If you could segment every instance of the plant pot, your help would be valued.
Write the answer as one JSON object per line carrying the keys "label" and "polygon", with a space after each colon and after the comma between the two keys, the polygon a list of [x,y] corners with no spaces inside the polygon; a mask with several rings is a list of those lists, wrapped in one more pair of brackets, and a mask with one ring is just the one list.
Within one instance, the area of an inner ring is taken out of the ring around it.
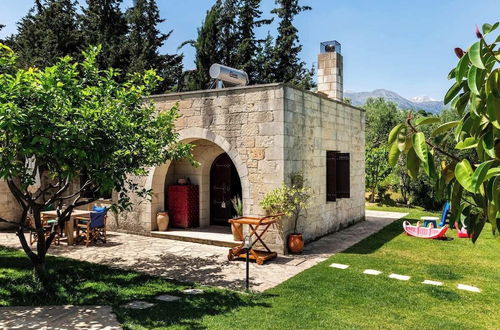
{"label": "plant pot", "polygon": [[232,223],[231,226],[231,230],[233,237],[234,241],[242,241],[244,240],[243,233],[243,228],[242,224],[236,223]]}
{"label": "plant pot", "polygon": [[293,233],[295,234],[290,234],[287,241],[288,249],[290,253],[295,254],[302,252],[304,245],[302,234],[301,234]]}
{"label": "plant pot", "polygon": [[157,215],[157,222],[158,230],[161,231],[166,231],[168,227],[169,221],[169,217],[168,212],[158,212]]}

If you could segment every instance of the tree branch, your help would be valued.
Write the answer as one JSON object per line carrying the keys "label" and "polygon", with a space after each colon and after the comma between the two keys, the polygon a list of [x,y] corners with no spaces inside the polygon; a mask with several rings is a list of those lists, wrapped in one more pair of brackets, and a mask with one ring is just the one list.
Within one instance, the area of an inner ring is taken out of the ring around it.
{"label": "tree branch", "polygon": [[[437,146],[433,144],[427,140],[425,140],[426,144],[435,150],[458,162],[462,161],[461,160],[461,159],[449,153]],[[414,133],[418,133],[419,131],[412,125],[411,121],[412,117],[411,116],[411,111],[408,116],[407,123]]]}

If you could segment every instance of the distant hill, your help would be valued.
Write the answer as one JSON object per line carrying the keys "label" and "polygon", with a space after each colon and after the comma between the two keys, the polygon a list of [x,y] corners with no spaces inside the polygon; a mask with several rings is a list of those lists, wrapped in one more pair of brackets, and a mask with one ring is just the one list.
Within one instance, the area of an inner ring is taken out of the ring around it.
{"label": "distant hill", "polygon": [[419,110],[423,110],[434,113],[438,113],[445,108],[445,106],[442,101],[434,100],[424,96],[416,97],[411,100],[409,100],[392,91],[387,90],[383,89],[377,89],[371,92],[345,92],[344,97],[352,100],[352,104],[356,106],[360,106],[364,105],[367,99],[371,97],[373,98],[380,97],[397,104],[399,108],[404,109]]}

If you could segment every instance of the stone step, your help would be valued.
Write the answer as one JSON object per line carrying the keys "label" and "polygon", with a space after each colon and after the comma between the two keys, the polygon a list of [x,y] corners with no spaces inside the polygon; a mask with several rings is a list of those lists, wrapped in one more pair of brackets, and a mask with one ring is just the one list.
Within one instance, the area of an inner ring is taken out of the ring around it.
{"label": "stone step", "polygon": [[233,247],[241,243],[233,240],[232,234],[229,234],[217,232],[195,231],[189,230],[173,230],[171,231],[152,231],[151,234],[152,237],[168,239],[203,244],[207,245],[211,245],[223,247]]}

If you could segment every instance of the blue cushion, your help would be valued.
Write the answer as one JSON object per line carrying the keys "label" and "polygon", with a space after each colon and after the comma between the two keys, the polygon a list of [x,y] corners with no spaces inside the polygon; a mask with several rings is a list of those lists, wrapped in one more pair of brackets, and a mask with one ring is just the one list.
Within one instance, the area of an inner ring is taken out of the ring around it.
{"label": "blue cushion", "polygon": [[92,211],[99,213],[106,212],[107,208],[106,210],[106,207],[102,207],[96,206],[94,205],[92,209]]}

